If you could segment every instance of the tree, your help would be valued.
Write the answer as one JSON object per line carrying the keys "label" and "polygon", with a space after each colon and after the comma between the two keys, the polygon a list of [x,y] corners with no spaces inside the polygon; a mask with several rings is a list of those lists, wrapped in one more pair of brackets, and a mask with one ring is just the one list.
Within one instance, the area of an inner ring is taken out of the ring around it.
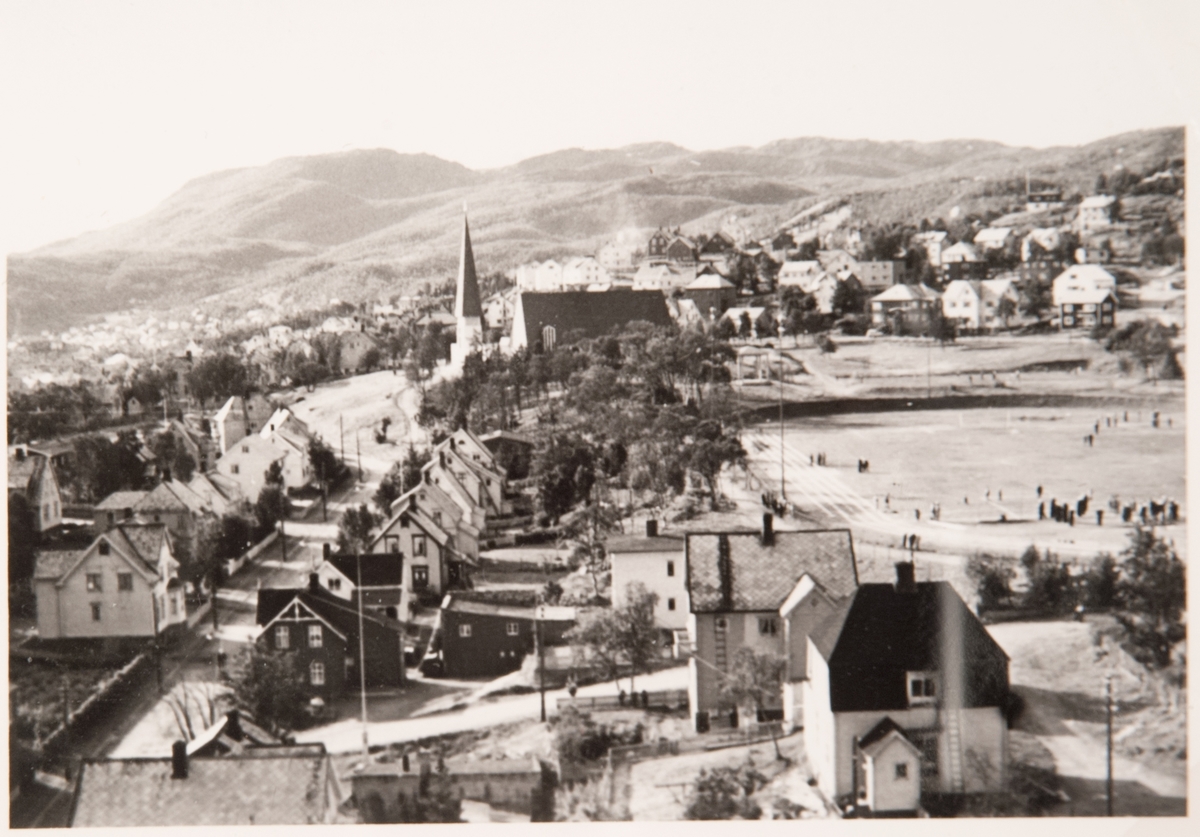
{"label": "tree", "polygon": [[341,481],[348,471],[344,463],[338,458],[336,452],[319,438],[312,438],[308,447],[309,461],[313,471],[324,486],[335,485]]}
{"label": "tree", "polygon": [[355,507],[350,507],[343,514],[339,522],[337,543],[339,552],[343,554],[361,554],[365,551],[369,543],[372,530],[379,524],[379,517],[372,513],[369,507],[365,503]]}
{"label": "tree", "polygon": [[1009,321],[1017,312],[1016,310],[1017,306],[1010,296],[1006,295],[999,300],[996,309],[996,316],[1004,323],[1005,329],[1009,329]]}
{"label": "tree", "polygon": [[195,740],[199,734],[213,725],[221,714],[228,699],[225,687],[210,681],[184,681],[177,685],[165,696],[164,701],[172,713],[179,738],[185,741]]}
{"label": "tree", "polygon": [[709,420],[698,423],[687,446],[687,457],[689,466],[702,476],[710,494],[710,508],[715,511],[719,495],[718,482],[720,473],[726,464],[744,463],[746,459],[746,452],[740,441],[724,429],[720,422]]}
{"label": "tree", "polygon": [[102,435],[96,434],[81,436],[75,439],[74,488],[79,499],[98,501],[117,491],[141,490],[144,480],[145,466],[139,455],[141,444],[135,431],[122,431],[115,442]]}
{"label": "tree", "polygon": [[38,535],[34,524],[35,513],[23,493],[10,490],[8,504],[8,583],[10,611],[24,615],[33,615],[36,608],[32,585],[32,578],[35,570]]}
{"label": "tree", "polygon": [[222,352],[205,357],[195,364],[186,376],[189,389],[200,401],[202,408],[208,400],[215,398],[222,399],[237,395],[244,395],[249,387],[249,371],[239,358],[227,352]]}
{"label": "tree", "polygon": [[285,490],[279,484],[267,483],[260,491],[253,508],[254,515],[257,523],[257,536],[261,538],[276,528],[280,520],[284,520],[290,515],[291,505]]}
{"label": "tree", "polygon": [[1172,344],[1173,331],[1156,320],[1140,320],[1130,323],[1111,333],[1105,341],[1105,349],[1110,352],[1125,352],[1133,356],[1147,375],[1154,369],[1159,377],[1170,378],[1182,377],[1182,370],[1177,359],[1176,350]]}
{"label": "tree", "polygon": [[1171,662],[1172,648],[1186,637],[1186,628],[1183,617],[1186,604],[1185,566],[1178,556],[1173,545],[1167,542],[1152,529],[1137,527],[1130,535],[1130,544],[1121,554],[1120,577],[1115,586],[1116,615],[1136,649],[1139,660],[1159,669],[1166,668]]}
{"label": "tree", "polygon": [[1076,603],[1076,589],[1068,567],[1065,563],[1057,560],[1055,555],[1048,550],[1041,555],[1035,546],[1030,545],[1019,559],[1026,575],[1028,586],[1022,598],[1022,605],[1036,612],[1049,615],[1061,615],[1071,612]]}
{"label": "tree", "polygon": [[555,523],[578,502],[588,497],[595,479],[595,456],[592,446],[576,435],[555,435],[550,437],[547,444],[534,455],[534,472],[537,476],[540,497],[543,510]]}
{"label": "tree", "polygon": [[1031,279],[1022,286],[1020,294],[1019,310],[1023,315],[1044,319],[1044,315],[1050,311],[1053,305],[1051,287],[1050,285]]}
{"label": "tree", "polygon": [[738,767],[702,768],[692,788],[687,808],[684,815],[687,820],[726,820],[735,819],[756,820],[762,816],[762,809],[752,797],[755,792],[767,784],[767,778],[755,768],[750,760]]}
{"label": "tree", "polygon": [[151,448],[155,455],[159,470],[165,480],[168,477],[184,482],[189,482],[194,474],[196,466],[195,460],[184,446],[180,442],[176,434],[169,429],[158,434],[152,439]]}
{"label": "tree", "polygon": [[[756,715],[761,716],[762,711],[779,703],[786,660],[778,654],[759,653],[748,647],[741,647],[735,653],[728,673],[720,683],[720,690],[723,696],[739,707],[751,707],[756,710]],[[783,760],[773,724],[770,728],[777,759]]]}
{"label": "tree", "polygon": [[650,663],[659,657],[660,649],[660,632],[655,622],[654,612],[658,599],[657,593],[649,592],[641,582],[630,582],[626,589],[625,601],[620,607],[598,612],[588,621],[574,628],[568,635],[573,645],[593,661],[599,664],[614,681],[619,679],[621,666],[628,665],[630,670],[630,693],[635,690],[635,676],[639,671],[648,672]]}
{"label": "tree", "polygon": [[390,515],[392,503],[404,493],[402,489],[403,467],[401,462],[396,462],[381,480],[378,488],[373,497],[373,501],[380,514],[386,517]]}
{"label": "tree", "polygon": [[1009,560],[985,554],[977,553],[968,559],[966,570],[969,579],[974,583],[979,600],[979,611],[993,610],[1006,605],[1010,602],[1012,595],[1011,583],[1017,575]]}
{"label": "tree", "polygon": [[847,314],[859,314],[863,312],[865,307],[865,296],[860,285],[849,281],[838,281],[831,301],[831,305],[834,315],[839,318]]}
{"label": "tree", "polygon": [[252,645],[245,653],[232,678],[235,699],[240,708],[244,709],[260,724],[279,737],[303,727],[307,720],[306,678],[297,661],[295,652],[269,652]]}

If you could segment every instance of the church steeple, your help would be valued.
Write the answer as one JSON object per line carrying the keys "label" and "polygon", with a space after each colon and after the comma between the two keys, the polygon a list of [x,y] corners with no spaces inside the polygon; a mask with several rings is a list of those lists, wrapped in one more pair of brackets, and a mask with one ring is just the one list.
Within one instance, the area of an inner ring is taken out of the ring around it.
{"label": "church steeple", "polygon": [[469,231],[469,227],[464,206],[464,222],[460,255],[460,262],[457,280],[456,296],[454,314],[460,321],[466,318],[482,318],[482,309],[475,265]]}

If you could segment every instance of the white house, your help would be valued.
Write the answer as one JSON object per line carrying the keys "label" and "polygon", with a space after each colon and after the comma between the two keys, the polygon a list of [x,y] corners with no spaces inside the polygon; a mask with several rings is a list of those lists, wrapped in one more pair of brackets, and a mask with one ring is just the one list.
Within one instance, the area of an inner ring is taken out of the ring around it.
{"label": "white house", "polygon": [[975,236],[973,241],[977,248],[985,252],[993,250],[1002,250],[1009,246],[1014,240],[1014,230],[1010,227],[988,227],[979,231]]}
{"label": "white house", "polygon": [[942,254],[948,234],[944,231],[935,231],[920,232],[914,236],[913,240],[925,248],[928,263],[934,267],[940,267],[942,263]]}
{"label": "white house", "polygon": [[808,261],[785,261],[781,266],[776,281],[780,287],[794,286],[803,288],[807,280],[823,271],[820,262],[815,260]]}
{"label": "white house", "polygon": [[575,288],[581,289],[594,284],[603,284],[611,281],[608,273],[595,258],[589,256],[573,257],[566,261],[561,270],[561,281],[564,289]]}
{"label": "white house", "polygon": [[612,537],[606,543],[606,550],[611,562],[613,601],[615,608],[625,604],[628,584],[641,582],[648,591],[657,594],[658,598],[655,608],[655,622],[661,628],[673,631],[685,631],[688,623],[689,603],[687,589],[684,541],[680,536],[658,535],[657,521],[648,520],[644,536]]}
{"label": "white house", "polygon": [[1112,290],[1115,294],[1117,283],[1115,277],[1101,266],[1094,264],[1075,264],[1066,269],[1053,280],[1052,289],[1052,304],[1057,307],[1065,301],[1064,295],[1084,291]]}
{"label": "white house", "polygon": [[942,310],[945,317],[956,321],[960,327],[975,330],[1006,325],[1004,319],[999,315],[1001,300],[1008,299],[1014,313],[1020,297],[1011,279],[972,280],[959,279],[949,283],[942,294]]}
{"label": "white house", "polygon": [[1085,198],[1080,204],[1077,221],[1079,230],[1085,233],[1111,224],[1116,198],[1111,195],[1096,195]]}

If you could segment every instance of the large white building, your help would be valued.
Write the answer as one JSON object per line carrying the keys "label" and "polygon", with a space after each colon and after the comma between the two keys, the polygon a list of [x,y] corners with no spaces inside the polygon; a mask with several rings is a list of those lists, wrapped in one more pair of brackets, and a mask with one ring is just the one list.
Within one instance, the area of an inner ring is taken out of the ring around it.
{"label": "large white building", "polygon": [[655,621],[659,627],[674,631],[681,631],[687,628],[689,609],[686,575],[684,541],[680,536],[659,535],[656,521],[646,521],[646,535],[609,538],[605,546],[612,565],[613,605],[619,607],[626,601],[628,584],[639,582],[658,597],[655,609]]}

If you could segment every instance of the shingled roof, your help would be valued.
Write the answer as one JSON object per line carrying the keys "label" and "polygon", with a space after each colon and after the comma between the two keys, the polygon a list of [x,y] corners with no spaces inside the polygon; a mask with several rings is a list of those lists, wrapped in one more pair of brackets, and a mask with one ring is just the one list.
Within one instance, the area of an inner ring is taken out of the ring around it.
{"label": "shingled roof", "polygon": [[865,584],[859,587],[849,604],[831,616],[813,635],[814,642],[829,664],[831,701],[833,711],[898,710],[908,708],[904,672],[919,671],[945,672],[949,661],[948,653],[961,654],[962,676],[960,683],[943,683],[943,696],[953,689],[961,698],[963,707],[1002,706],[1008,690],[1007,656],[947,581],[915,583],[908,593],[891,584]]}
{"label": "shingled roof", "polygon": [[174,779],[172,758],[83,760],[79,774],[70,825],[74,827],[126,827],[149,826],[307,824],[329,822],[337,802],[336,781],[328,756],[322,744],[251,748],[236,756],[189,759],[186,779]]}
{"label": "shingled roof", "polygon": [[[776,532],[766,545],[759,531],[723,533],[688,533],[686,540],[688,587],[692,613],[777,610],[806,572],[836,599],[852,594],[858,582],[850,530],[845,529]],[[722,542],[728,543],[728,561],[722,561]]]}
{"label": "shingled roof", "polygon": [[[398,586],[402,584],[402,558],[394,554],[384,553],[373,553],[361,555],[361,581],[363,587],[381,587]],[[331,556],[326,560],[353,584],[358,585],[359,562],[354,555],[335,555]]]}
{"label": "shingled roof", "polygon": [[517,304],[522,308],[527,345],[532,346],[541,341],[544,326],[553,326],[560,344],[573,332],[580,331],[587,338],[598,337],[636,321],[645,321],[657,326],[673,326],[662,292],[657,290],[638,291],[621,289],[602,292],[520,293]]}

